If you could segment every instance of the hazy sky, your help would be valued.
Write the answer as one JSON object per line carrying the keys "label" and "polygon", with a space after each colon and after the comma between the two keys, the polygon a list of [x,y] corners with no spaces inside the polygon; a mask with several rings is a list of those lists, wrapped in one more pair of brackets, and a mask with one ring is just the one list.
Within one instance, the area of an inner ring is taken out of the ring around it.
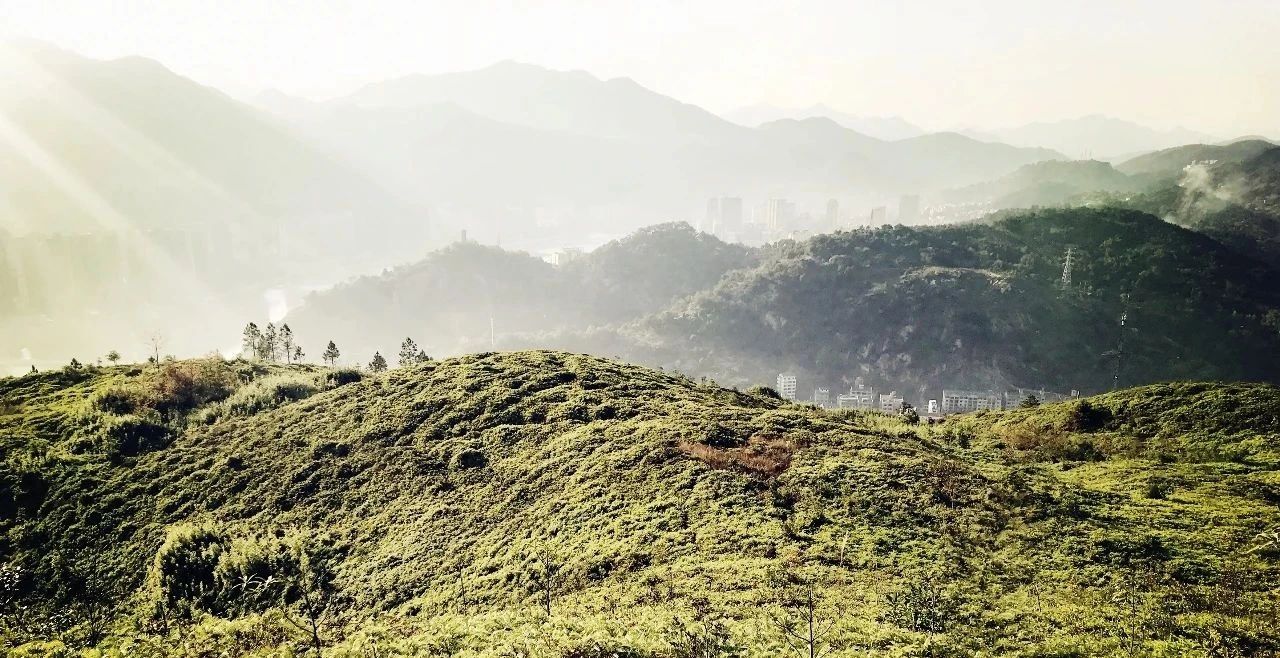
{"label": "hazy sky", "polygon": [[795,107],[821,102],[858,114],[898,114],[929,128],[996,127],[1103,112],[1163,127],[1177,123],[1226,136],[1257,132],[1280,136],[1280,0],[1039,0],[754,2],[749,0],[693,2],[466,1],[75,0],[0,0],[0,35],[40,38],[96,58],[138,54],[158,59],[177,72],[240,95],[271,87],[314,98],[346,92],[365,82],[415,72],[430,73],[477,68],[508,58],[563,69],[584,69],[602,77],[628,76],[652,89],[720,112],[759,102]]}

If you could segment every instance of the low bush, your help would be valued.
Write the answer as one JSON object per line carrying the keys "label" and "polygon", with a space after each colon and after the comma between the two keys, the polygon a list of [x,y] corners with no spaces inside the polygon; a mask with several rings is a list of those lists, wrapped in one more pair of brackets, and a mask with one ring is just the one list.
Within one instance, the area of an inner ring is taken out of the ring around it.
{"label": "low bush", "polygon": [[342,368],[331,369],[324,372],[320,379],[320,384],[324,390],[329,390],[344,385],[361,381],[363,375],[359,369],[346,367]]}
{"label": "low bush", "polygon": [[221,418],[237,416],[251,416],[260,412],[276,408],[288,403],[303,400],[321,391],[314,376],[302,373],[287,373],[266,376],[239,388],[228,398],[203,410],[198,418],[205,423],[212,423]]}

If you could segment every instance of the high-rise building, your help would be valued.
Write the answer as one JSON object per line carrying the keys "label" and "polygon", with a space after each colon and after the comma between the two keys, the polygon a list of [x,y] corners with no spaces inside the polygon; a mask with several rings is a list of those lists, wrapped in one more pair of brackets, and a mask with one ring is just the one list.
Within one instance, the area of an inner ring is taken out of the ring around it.
{"label": "high-rise building", "polygon": [[868,224],[873,227],[884,225],[887,221],[887,208],[884,206],[878,206],[871,210]]}
{"label": "high-rise building", "polygon": [[712,197],[707,202],[705,218],[699,229],[705,232],[716,233],[720,219],[721,212],[720,207],[720,198]]}
{"label": "high-rise building", "polygon": [[902,195],[899,201],[898,222],[905,224],[914,223],[918,221],[920,217],[919,195]]}
{"label": "high-rise building", "polygon": [[790,226],[794,217],[795,207],[793,203],[785,199],[774,198],[769,200],[767,206],[766,211],[765,224],[767,228],[773,231],[784,230]]}
{"label": "high-rise building", "polygon": [[837,199],[832,198],[827,201],[825,217],[825,229],[833,230],[838,226],[839,218],[839,203]]}
{"label": "high-rise building", "polygon": [[797,387],[797,378],[794,374],[782,373],[777,376],[777,390],[780,396],[784,399],[793,401],[796,399]]}
{"label": "high-rise building", "polygon": [[831,407],[831,394],[829,389],[819,387],[814,389],[812,401],[816,405],[823,408]]}
{"label": "high-rise building", "polygon": [[705,221],[701,230],[722,236],[734,236],[741,231],[743,220],[743,200],[739,197],[716,197],[708,200]]}

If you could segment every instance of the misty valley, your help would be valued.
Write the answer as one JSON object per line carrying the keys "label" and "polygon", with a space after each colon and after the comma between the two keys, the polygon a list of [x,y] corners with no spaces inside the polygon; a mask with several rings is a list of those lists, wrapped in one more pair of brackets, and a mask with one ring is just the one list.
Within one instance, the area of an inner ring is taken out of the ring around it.
{"label": "misty valley", "polygon": [[[19,657],[428,656],[549,658],[1210,657],[1280,656],[1280,142],[1243,128],[1231,134],[1094,114],[972,126],[904,118],[973,109],[904,103],[904,116],[849,111],[811,94],[711,111],[636,81],[509,60],[445,73],[416,62],[402,36],[350,18],[325,24],[332,2],[285,12],[315,32],[349,36],[311,54],[321,63],[340,50],[351,65],[321,72],[341,94],[219,88],[178,70],[234,70],[213,36],[252,48],[282,5],[216,8],[234,31],[184,1],[159,12],[113,3],[113,38],[51,8],[14,13],[28,27],[0,45],[0,650]],[[657,66],[689,35],[719,43],[718,27],[659,25],[628,65],[675,88],[714,61],[727,81],[751,68],[705,55],[668,71]],[[783,90],[873,83],[873,75],[823,73],[827,55],[791,56],[762,36],[754,45],[789,66],[751,79]],[[545,5],[492,13],[527,17],[529,31],[592,50],[565,22],[622,10]],[[131,34],[125,52],[172,52],[179,67],[149,56],[94,57],[35,38],[65,23],[96,47]],[[941,100],[957,93],[931,76],[947,55],[905,38]],[[1002,85],[972,71],[955,83],[976,100]],[[245,69],[267,71],[308,54],[283,47]],[[423,9],[391,2],[377,21],[421,21]],[[818,49],[833,27],[814,24],[794,40]],[[892,22],[879,4],[833,10]],[[459,5],[442,13],[465,23],[491,14]],[[557,54],[512,42],[492,52]],[[840,38],[849,62],[871,56]],[[1056,96],[1030,78],[1024,93]]]}

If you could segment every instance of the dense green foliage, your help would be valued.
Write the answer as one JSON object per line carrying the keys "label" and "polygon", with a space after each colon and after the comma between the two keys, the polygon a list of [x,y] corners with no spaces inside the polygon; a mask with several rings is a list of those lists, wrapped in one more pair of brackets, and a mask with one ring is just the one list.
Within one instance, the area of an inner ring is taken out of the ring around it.
{"label": "dense green foliage", "polygon": [[[938,398],[938,388],[1041,387],[1061,391],[1099,391],[1112,387],[1121,332],[1118,320],[1129,301],[1119,382],[1123,386],[1173,379],[1275,380],[1280,370],[1280,335],[1267,313],[1280,306],[1280,275],[1199,234],[1142,213],[1111,208],[1011,212],[988,223],[925,228],[895,227],[818,236],[805,242],[780,244],[758,267],[732,272],[716,287],[628,329],[637,339],[634,348],[614,348],[603,342],[592,351],[621,354],[734,383],[769,382],[779,371],[794,371],[812,385],[839,389],[860,376],[879,389],[906,391],[909,399]],[[1066,249],[1074,249],[1071,288],[1060,286]]]}
{"label": "dense green foliage", "polygon": [[[860,377],[882,391],[898,389],[914,402],[939,398],[939,388],[1040,388],[1094,392],[1112,388],[1122,333],[1125,353],[1118,365],[1121,387],[1171,379],[1234,379],[1272,381],[1280,370],[1280,318],[1267,314],[1280,306],[1280,274],[1220,243],[1143,213],[1105,207],[1006,212],[986,223],[938,227],[887,227],[783,242],[753,251],[731,246],[677,223],[648,229],[557,268],[527,255],[471,244],[459,244],[414,266],[315,296],[289,320],[315,333],[306,341],[332,336],[361,356],[395,346],[410,329],[430,353],[445,354],[490,346],[491,326],[498,345],[507,348],[553,347],[628,358],[742,386],[771,382],[779,371],[797,371],[804,385],[842,389]],[[1073,281],[1068,290],[1059,285],[1066,249],[1073,249]],[[1123,333],[1117,323],[1126,306],[1121,295],[1128,295],[1129,321]]]}
{"label": "dense green foliage", "polygon": [[1250,157],[1229,158],[1210,164],[1195,164],[1181,170],[1178,181],[1142,194],[1119,199],[1106,198],[1107,202],[1143,210],[1210,236],[1243,254],[1280,269],[1280,148],[1244,150]]}
{"label": "dense green foliage", "polygon": [[[779,656],[809,618],[830,631],[816,642],[836,655],[1253,655],[1276,650],[1280,550],[1263,535],[1280,527],[1278,461],[1280,390],[1269,386],[1178,385],[1130,390],[1082,401],[912,427],[885,415],[828,412],[608,360],[558,352],[514,352],[434,361],[355,381],[308,368],[206,360],[143,368],[78,369],[0,380],[0,557],[4,640],[21,655],[57,655],[92,644],[111,655],[292,655],[320,644],[328,655]],[[138,418],[157,426],[157,440],[130,451],[100,437],[123,418]]]}

